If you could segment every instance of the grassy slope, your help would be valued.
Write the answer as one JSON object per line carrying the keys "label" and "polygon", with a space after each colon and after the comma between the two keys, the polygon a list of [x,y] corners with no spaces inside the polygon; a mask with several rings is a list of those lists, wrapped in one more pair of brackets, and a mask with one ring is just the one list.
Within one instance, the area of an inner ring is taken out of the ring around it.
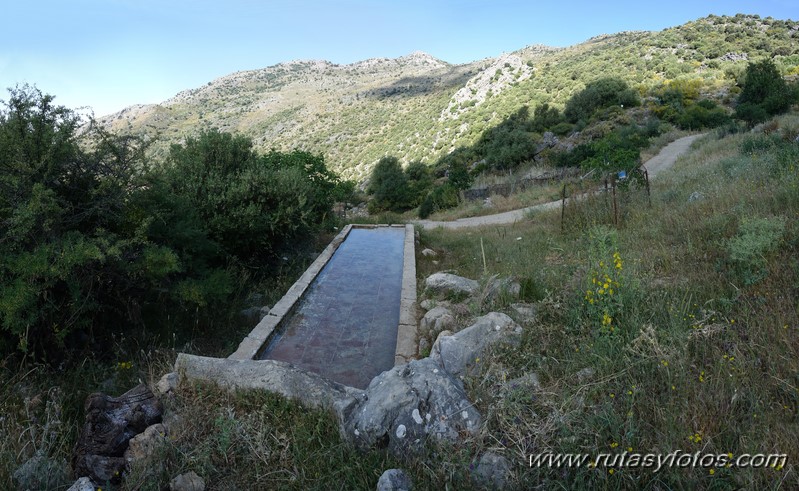
{"label": "grassy slope", "polygon": [[[364,179],[376,160],[385,155],[397,155],[402,161],[423,160],[430,163],[458,146],[474,144],[481,133],[525,105],[534,107],[545,102],[561,105],[589,81],[611,73],[644,90],[675,78],[701,78],[706,92],[723,97],[747,63],[725,55],[746,53],[751,60],[773,56],[786,73],[796,73],[799,62],[796,22],[744,17],[710,17],[658,32],[630,32],[596,38],[569,48],[558,50],[529,47],[503,57],[455,66],[413,56],[392,60],[375,60],[344,66],[313,62],[292,62],[260,70],[233,74],[182,94],[164,104],[124,111],[105,120],[116,130],[163,136],[166,142],[178,140],[204,127],[213,126],[250,135],[263,149],[299,147],[324,154],[333,169],[348,178]],[[475,82],[488,73],[490,94],[483,97]],[[468,94],[456,104],[456,92],[465,87]]]}
{"label": "grassy slope", "polygon": [[[609,214],[602,199],[582,205],[583,210],[570,210],[564,232],[557,214],[543,215],[511,229],[493,228],[468,232],[436,232],[423,234],[423,245],[445,252],[438,266],[422,259],[420,275],[447,268],[474,278],[482,273],[479,238],[484,240],[489,272],[533,279],[547,294],[541,303],[541,322],[527,327],[521,349],[504,351],[472,388],[481,410],[488,415],[493,440],[505,442],[506,455],[520,463],[526,454],[545,451],[587,453],[698,451],[710,453],[788,453],[788,467],[781,469],[673,469],[658,472],[603,468],[568,472],[520,467],[519,484],[543,481],[545,487],[636,488],[647,485],[664,488],[761,489],[793,488],[799,484],[796,473],[799,400],[799,321],[796,303],[799,273],[796,260],[799,241],[799,148],[794,141],[799,133],[799,116],[793,114],[765,127],[772,132],[705,138],[694,152],[656,182],[651,208],[642,199],[623,207],[623,225],[616,233],[610,228],[592,228],[591,222],[608,223]],[[512,378],[532,370],[540,375],[542,390],[519,399],[495,397],[502,377]],[[606,270],[620,278],[612,297],[599,298],[592,272]],[[784,230],[756,246],[763,229],[750,236],[745,231],[763,222]],[[613,332],[603,325],[604,312],[611,312]],[[576,374],[588,367],[596,372],[582,381]],[[615,245],[600,246],[607,233],[616,237]],[[615,269],[613,252],[619,252],[623,269]],[[593,290],[594,305],[587,300],[586,290]],[[694,192],[702,193],[702,199],[689,199]]]}

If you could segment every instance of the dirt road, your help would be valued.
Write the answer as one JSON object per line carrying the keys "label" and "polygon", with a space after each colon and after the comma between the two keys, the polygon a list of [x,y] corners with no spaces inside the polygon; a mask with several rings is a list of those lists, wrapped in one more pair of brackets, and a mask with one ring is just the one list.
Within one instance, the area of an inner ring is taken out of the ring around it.
{"label": "dirt road", "polygon": [[[559,200],[492,215],[465,218],[449,221],[418,220],[412,223],[421,225],[424,229],[432,229],[440,227],[448,229],[456,229],[489,225],[511,224],[523,219],[529,211],[540,211],[558,208],[562,204]],[[686,153],[693,142],[702,135],[691,135],[676,140],[665,146],[658,154],[647,161],[644,165],[648,172],[650,178],[654,178],[659,173],[671,167],[679,157]]]}

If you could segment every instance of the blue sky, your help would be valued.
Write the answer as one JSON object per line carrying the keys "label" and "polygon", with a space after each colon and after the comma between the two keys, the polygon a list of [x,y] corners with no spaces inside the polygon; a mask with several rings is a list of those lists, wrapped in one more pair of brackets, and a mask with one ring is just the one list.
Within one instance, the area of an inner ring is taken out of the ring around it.
{"label": "blue sky", "polygon": [[[294,59],[323,59],[342,64],[373,57],[397,57],[419,49],[454,64],[495,56],[533,44],[569,46],[599,34],[631,30],[659,30],[709,15],[745,13],[799,21],[799,2],[795,0],[722,1],[674,0],[668,2],[580,0],[539,2],[507,0],[293,0],[1,0],[3,21],[0,30],[0,90],[23,83],[36,84],[42,91],[55,95],[58,103],[75,108],[88,105],[99,116],[136,103],[158,103],[180,92],[236,71],[259,68]],[[3,90],[0,99],[8,98]]]}

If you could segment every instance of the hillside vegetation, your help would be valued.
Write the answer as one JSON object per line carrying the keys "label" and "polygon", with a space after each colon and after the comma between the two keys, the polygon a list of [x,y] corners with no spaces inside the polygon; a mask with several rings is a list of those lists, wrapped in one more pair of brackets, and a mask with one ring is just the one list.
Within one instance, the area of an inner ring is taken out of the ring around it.
{"label": "hillside vegetation", "polygon": [[[721,102],[730,102],[747,62],[772,57],[783,75],[799,74],[799,22],[741,15],[733,16],[712,16],[658,32],[628,32],[598,37],[568,48],[532,46],[493,58],[455,66],[420,52],[396,59],[372,59],[344,66],[322,61],[297,61],[252,71],[234,73],[178,95],[162,104],[132,107],[101,119],[109,129],[177,142],[206,128],[237,132],[252,138],[257,148],[288,151],[294,148],[325,154],[330,168],[344,178],[364,180],[380,157],[396,156],[403,165],[417,160],[431,164],[459,147],[472,145],[486,132],[526,105],[532,111],[546,103],[562,110],[567,100],[592,81],[613,74],[644,96],[673,81],[692,81],[699,91]],[[157,142],[155,147],[165,154],[168,144]]]}

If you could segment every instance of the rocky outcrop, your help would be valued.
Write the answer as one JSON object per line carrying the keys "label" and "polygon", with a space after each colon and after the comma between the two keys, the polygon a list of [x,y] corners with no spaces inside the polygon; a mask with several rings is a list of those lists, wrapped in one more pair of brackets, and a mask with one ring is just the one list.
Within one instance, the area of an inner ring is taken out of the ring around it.
{"label": "rocky outcrop", "polygon": [[461,434],[475,434],[480,427],[481,416],[468,399],[461,383],[444,370],[438,362],[430,357],[395,367],[373,379],[344,425],[344,437],[361,449],[380,448],[388,447],[393,453],[400,454],[419,449],[429,437],[441,440],[456,441]]}
{"label": "rocky outcrop", "polygon": [[464,376],[474,368],[487,349],[499,343],[518,343],[522,332],[521,327],[505,314],[493,312],[476,319],[474,324],[450,336],[439,336],[431,351],[430,357],[438,362],[449,373],[456,377]]}

